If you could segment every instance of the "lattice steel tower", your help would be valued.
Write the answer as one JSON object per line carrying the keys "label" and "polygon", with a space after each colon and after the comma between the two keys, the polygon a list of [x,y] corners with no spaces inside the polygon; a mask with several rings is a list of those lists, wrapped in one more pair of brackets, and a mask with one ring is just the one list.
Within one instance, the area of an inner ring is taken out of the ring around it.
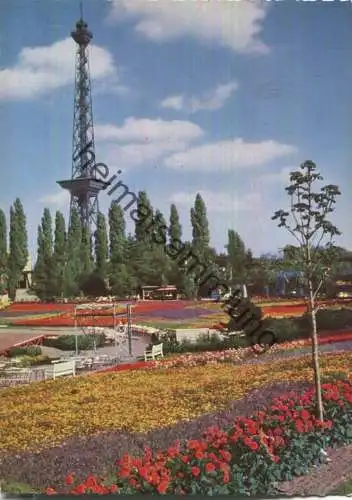
{"label": "lattice steel tower", "polygon": [[108,184],[97,178],[97,172],[95,166],[95,150],[92,105],[90,73],[89,68],[88,46],[93,36],[88,29],[88,25],[83,21],[82,8],[81,10],[81,19],[77,22],[75,31],[70,34],[77,45],[75,71],[75,88],[73,134],[72,169],[71,179],[57,182],[61,187],[69,191],[71,195],[70,210],[71,215],[72,208],[76,208],[80,216],[82,225],[88,228],[90,235],[95,229],[99,210],[98,197],[99,192],[106,188]]}

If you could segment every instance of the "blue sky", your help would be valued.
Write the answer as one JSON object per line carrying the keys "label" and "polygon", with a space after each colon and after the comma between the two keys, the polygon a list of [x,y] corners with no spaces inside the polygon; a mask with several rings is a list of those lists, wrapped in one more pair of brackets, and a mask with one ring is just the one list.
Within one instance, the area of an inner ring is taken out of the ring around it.
{"label": "blue sky", "polygon": [[[189,211],[197,192],[201,192],[207,204],[213,246],[223,251],[229,227],[235,229],[255,254],[274,251],[294,240],[269,219],[275,210],[288,207],[289,200],[283,189],[289,183],[289,172],[308,159],[315,161],[326,183],[338,184],[342,189],[333,220],[344,234],[335,242],[352,249],[351,212],[352,150],[350,146],[352,108],[350,94],[352,79],[352,11],[350,1],[321,2],[289,1],[266,2],[219,0],[109,0],[83,0],[84,16],[94,35],[90,56],[97,159],[108,164],[111,172],[121,169],[124,182],[135,191],[146,189],[154,205],[168,217],[170,203],[175,201],[181,216],[185,237],[190,237]],[[68,199],[55,182],[71,175],[71,164],[75,45],[69,36],[79,16],[79,0],[1,0],[0,5],[1,33],[0,104],[1,164],[0,207],[7,211],[17,195],[22,199],[27,214],[32,258],[34,254],[37,228],[44,206],[67,213]],[[103,193],[100,199],[101,211],[106,211],[111,200]]]}

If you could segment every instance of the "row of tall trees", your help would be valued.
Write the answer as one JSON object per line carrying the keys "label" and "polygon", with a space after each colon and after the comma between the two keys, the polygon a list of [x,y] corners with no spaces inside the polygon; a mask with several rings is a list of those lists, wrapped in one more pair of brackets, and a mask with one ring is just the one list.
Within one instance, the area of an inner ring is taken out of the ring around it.
{"label": "row of tall trees", "polygon": [[[244,281],[251,255],[236,232],[229,229],[228,237],[227,254],[218,254],[210,245],[210,233],[206,205],[198,193],[190,213],[190,220],[192,228],[192,237],[190,241],[185,241],[178,211],[175,205],[171,205],[168,221],[159,210],[153,208],[146,192],[140,191],[134,217],[135,225],[134,235],[126,234],[126,223],[124,211],[118,204],[112,202],[106,217],[99,212],[95,234],[90,240],[86,228],[82,227],[78,213],[73,209],[68,229],[62,212],[57,211],[53,219],[48,207],[44,209],[37,235],[37,255],[33,276],[33,289],[40,298],[45,299],[76,296],[82,291],[86,294],[100,294],[108,292],[119,297],[134,294],[144,285],[165,285],[171,282],[188,297],[196,297],[200,292],[206,293],[201,287],[200,279],[196,271],[188,273],[187,262],[178,262],[167,254],[167,246],[176,248],[180,243],[203,263],[224,273],[230,282]],[[10,211],[9,243],[8,239],[5,213],[0,210],[0,282],[3,289],[8,289],[11,298],[15,298],[16,288],[28,258],[28,246],[25,214],[20,200],[16,200]]]}
{"label": "row of tall trees", "polygon": [[[228,239],[225,252],[219,254],[210,245],[210,232],[206,206],[201,196],[197,194],[190,215],[192,237],[189,242],[184,239],[179,215],[175,205],[171,205],[167,220],[159,210],[153,208],[145,191],[138,193],[137,206],[134,211],[135,230],[133,235],[126,233],[126,222],[124,212],[118,204],[112,203],[106,216],[99,214],[96,231],[91,241],[76,211],[72,212],[70,225],[67,229],[63,214],[57,211],[53,220],[49,210],[45,207],[37,237],[37,255],[33,278],[33,289],[41,299],[76,296],[81,292],[87,295],[100,295],[107,293],[121,297],[136,294],[143,285],[163,285],[172,283],[189,298],[207,294],[206,286],[201,286],[199,272],[189,272],[186,263],[170,258],[166,250],[168,245],[174,248],[181,242],[208,268],[216,268],[218,275],[222,275],[231,286],[243,283],[252,284],[254,293],[262,293],[266,284],[274,291],[277,272],[281,270],[302,270],[297,254],[301,251],[297,246],[287,245],[279,256],[268,255],[255,259],[236,231],[228,229]],[[7,231],[6,216],[0,209],[0,292],[7,288],[12,299],[15,295],[16,288],[28,258],[26,219],[21,202],[17,199],[10,210],[9,236]]]}

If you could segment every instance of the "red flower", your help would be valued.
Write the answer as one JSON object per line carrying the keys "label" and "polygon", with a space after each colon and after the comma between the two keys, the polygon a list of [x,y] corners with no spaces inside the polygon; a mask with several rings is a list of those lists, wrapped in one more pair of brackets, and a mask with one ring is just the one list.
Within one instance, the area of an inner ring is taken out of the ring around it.
{"label": "red flower", "polygon": [[97,480],[93,475],[89,475],[85,482],[85,485],[90,488],[94,488],[99,485],[98,484]]}
{"label": "red flower", "polygon": [[185,455],[181,457],[182,462],[186,464],[189,463],[190,459],[188,455]]}
{"label": "red flower", "polygon": [[302,433],[304,431],[305,427],[304,423],[301,419],[297,419],[295,422],[295,426],[297,431],[300,433]]}
{"label": "red flower", "polygon": [[45,492],[48,495],[52,495],[57,494],[56,490],[50,487],[46,489]]}
{"label": "red flower", "polygon": [[310,413],[306,410],[304,408],[301,412],[301,416],[302,420],[304,420],[305,421],[310,419],[311,417]]}
{"label": "red flower", "polygon": [[175,447],[170,447],[167,451],[169,457],[171,458],[175,458],[179,453],[179,449]]}
{"label": "red flower", "polygon": [[189,440],[187,444],[188,449],[193,450],[197,450],[201,447],[199,441],[197,440]]}
{"label": "red flower", "polygon": [[130,468],[124,467],[122,467],[119,471],[119,475],[121,478],[128,477],[130,474]]}
{"label": "red flower", "polygon": [[158,486],[157,485],[157,490],[159,494],[164,494],[166,493],[169,486],[169,481],[167,480],[162,480]]}
{"label": "red flower", "polygon": [[198,460],[202,460],[200,459],[204,458],[204,454],[203,451],[199,450],[195,452],[195,456]]}
{"label": "red flower", "polygon": [[191,470],[191,472],[194,477],[198,477],[199,476],[201,471],[200,470],[198,467],[192,467]]}
{"label": "red flower", "polygon": [[224,484],[227,484],[229,482],[230,478],[229,472],[224,470],[223,473],[223,478],[222,480]]}
{"label": "red flower", "polygon": [[208,462],[205,467],[205,469],[207,473],[212,472],[216,470],[216,468],[214,464],[210,462]]}
{"label": "red flower", "polygon": [[244,444],[252,450],[254,451],[258,449],[259,447],[258,443],[251,439],[247,437],[245,437],[244,440]]}
{"label": "red flower", "polygon": [[71,493],[76,494],[83,494],[85,493],[87,489],[85,485],[84,484],[80,484],[82,485],[79,485],[75,488],[73,489]]}
{"label": "red flower", "polygon": [[74,481],[74,477],[73,474],[70,474],[66,476],[65,481],[66,485],[70,486],[71,485],[72,485]]}
{"label": "red flower", "polygon": [[225,450],[220,450],[220,454],[225,461],[228,462],[231,460],[232,456],[230,452]]}

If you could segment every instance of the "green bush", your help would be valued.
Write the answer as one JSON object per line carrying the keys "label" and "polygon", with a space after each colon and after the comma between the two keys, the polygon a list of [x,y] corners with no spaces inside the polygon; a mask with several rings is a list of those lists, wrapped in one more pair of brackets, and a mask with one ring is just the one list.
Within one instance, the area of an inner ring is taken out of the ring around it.
{"label": "green bush", "polygon": [[[74,335],[64,335],[54,339],[44,339],[44,345],[48,347],[53,347],[65,351],[74,351],[76,348],[76,340]],[[98,335],[79,335],[77,338],[78,350],[89,350],[94,348],[94,338],[95,336],[96,347],[102,347],[105,343],[105,337],[102,333]]]}
{"label": "green bush", "polygon": [[42,354],[42,352],[41,347],[37,346],[30,346],[26,347],[12,347],[9,352],[10,356],[10,357],[27,356],[32,357],[37,356]]}
{"label": "green bush", "polygon": [[[345,329],[352,328],[352,309],[346,308],[342,308],[338,309],[319,309],[316,315],[317,326],[318,330],[340,330]],[[311,320],[310,315],[307,313],[300,318],[295,319],[300,325],[301,328],[309,334],[311,330]]]}
{"label": "green bush", "polygon": [[214,334],[208,338],[204,336],[198,339],[195,343],[185,340],[179,343],[176,339],[176,332],[171,330],[159,337],[155,335],[152,335],[152,341],[146,349],[150,349],[154,345],[163,342],[163,350],[164,354],[196,353],[210,351],[219,351],[233,348],[248,347],[250,344],[250,339],[243,337],[231,337],[221,340]]}
{"label": "green bush", "polygon": [[25,355],[25,356],[20,357],[20,362],[19,360],[18,366],[24,368],[34,366],[39,366],[45,364],[50,364],[51,360],[49,356],[43,355],[33,356],[29,356]]}
{"label": "green bush", "polygon": [[339,309],[322,309],[317,312],[317,326],[319,330],[338,330],[348,328],[352,328],[352,309],[346,308]]}
{"label": "green bush", "polygon": [[280,343],[307,337],[309,334],[309,330],[302,325],[301,318],[266,318],[263,323],[264,328],[272,331],[275,335],[277,343]]}

